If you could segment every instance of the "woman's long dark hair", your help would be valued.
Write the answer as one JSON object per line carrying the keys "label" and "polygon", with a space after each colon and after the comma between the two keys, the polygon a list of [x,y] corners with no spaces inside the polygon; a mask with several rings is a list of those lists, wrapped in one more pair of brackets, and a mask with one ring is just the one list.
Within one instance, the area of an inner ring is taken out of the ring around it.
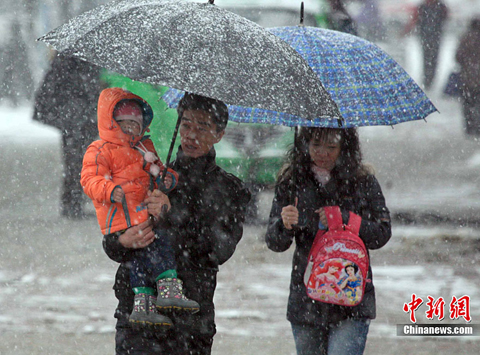
{"label": "woman's long dark hair", "polygon": [[[296,156],[297,162],[296,166],[298,179],[302,179],[311,169],[312,160],[309,153],[309,144],[312,139],[328,140],[334,137],[340,137],[341,152],[336,165],[331,172],[332,177],[340,182],[340,186],[345,185],[344,187],[352,186],[358,177],[363,176],[371,172],[362,164],[362,155],[358,133],[356,128],[341,129],[317,127],[302,127],[299,132],[298,137],[298,153]],[[288,180],[291,181],[295,155],[293,146],[287,153],[287,162],[279,173],[278,183]]]}

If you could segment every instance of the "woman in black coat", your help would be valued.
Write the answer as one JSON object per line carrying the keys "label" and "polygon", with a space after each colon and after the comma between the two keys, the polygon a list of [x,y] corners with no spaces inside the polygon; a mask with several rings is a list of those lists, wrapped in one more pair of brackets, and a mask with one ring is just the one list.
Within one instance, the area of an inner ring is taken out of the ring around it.
{"label": "woman in black coat", "polygon": [[[362,164],[362,157],[358,136],[356,129],[301,128],[299,138],[296,175],[296,187],[292,186],[293,158],[293,148],[289,153],[290,161],[279,175],[276,187],[266,235],[266,242],[271,251],[282,252],[287,250],[295,239],[295,248],[287,313],[287,318],[291,323],[298,355],[325,354],[363,354],[370,321],[375,318],[375,295],[371,267],[368,272],[364,298],[360,304],[353,307],[341,306],[314,301],[308,297],[303,280],[309,252],[320,223],[328,227],[328,223],[322,206],[340,206],[343,222],[347,225],[350,211],[362,217],[359,235],[368,249],[377,249],[385,245],[391,237],[390,216],[378,181],[368,168]],[[297,192],[292,197],[292,190]]]}

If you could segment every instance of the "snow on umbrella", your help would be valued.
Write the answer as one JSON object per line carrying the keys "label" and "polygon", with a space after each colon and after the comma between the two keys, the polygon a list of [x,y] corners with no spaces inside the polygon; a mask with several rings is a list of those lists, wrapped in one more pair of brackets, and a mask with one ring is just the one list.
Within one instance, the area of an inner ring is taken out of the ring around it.
{"label": "snow on umbrella", "polygon": [[63,54],[77,57],[139,81],[171,87],[246,107],[261,108],[292,114],[307,118],[322,117],[341,117],[337,106],[307,63],[292,47],[260,26],[242,17],[213,5],[213,1],[203,4],[176,0],[121,0],[111,2],[78,16],[38,39],[49,44]]}

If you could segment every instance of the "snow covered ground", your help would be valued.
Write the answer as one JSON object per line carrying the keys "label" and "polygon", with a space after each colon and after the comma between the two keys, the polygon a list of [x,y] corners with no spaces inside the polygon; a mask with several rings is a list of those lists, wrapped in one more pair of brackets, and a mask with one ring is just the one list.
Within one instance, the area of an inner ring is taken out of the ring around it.
{"label": "snow covered ground", "polygon": [[[405,338],[396,336],[396,324],[409,323],[409,315],[401,310],[413,293],[425,299],[428,295],[448,301],[454,296],[470,295],[472,323],[480,323],[480,293],[478,264],[480,260],[480,230],[475,222],[480,210],[480,149],[478,141],[464,137],[459,103],[441,96],[441,88],[451,68],[455,38],[448,38],[444,48],[441,70],[436,86],[428,94],[441,113],[431,115],[426,122],[411,122],[392,127],[361,128],[361,134],[366,159],[375,166],[392,213],[432,216],[426,223],[406,225],[395,223],[392,241],[382,249],[371,252],[378,303],[378,318],[371,324],[366,354],[479,354],[480,342],[479,337]],[[0,209],[0,306],[0,354],[98,354],[113,353],[114,325],[113,313],[116,303],[111,288],[116,267],[101,251],[101,236],[94,218],[83,221],[67,221],[60,218],[58,205],[61,179],[60,135],[56,130],[31,121],[31,107],[15,109],[0,106],[0,185],[2,189]],[[276,254],[267,250],[262,239],[266,226],[249,224],[234,256],[220,271],[216,296],[217,334],[214,345],[214,354],[295,354],[289,325],[285,318],[292,251]],[[415,79],[419,80],[418,55],[414,49],[403,57],[407,69]],[[265,219],[271,200],[271,192],[265,192],[260,199],[260,211]],[[421,323],[444,324],[439,321],[425,319],[424,304],[416,314]],[[402,45],[414,48],[415,42],[408,38]]]}

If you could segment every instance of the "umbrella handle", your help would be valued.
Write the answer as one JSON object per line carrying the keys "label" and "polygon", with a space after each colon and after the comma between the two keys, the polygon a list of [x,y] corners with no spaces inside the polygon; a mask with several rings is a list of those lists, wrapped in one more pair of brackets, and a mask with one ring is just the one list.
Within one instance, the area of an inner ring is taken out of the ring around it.
{"label": "umbrella handle", "polygon": [[291,181],[292,185],[291,196],[291,202],[293,206],[295,203],[295,199],[297,196],[297,178],[298,156],[298,126],[295,126],[294,141],[293,159],[292,166],[292,172]]}
{"label": "umbrella handle", "polygon": [[[177,120],[170,147],[168,152],[167,159],[165,165],[165,167],[162,173],[161,180],[161,181],[164,187],[165,185],[165,180],[167,172],[169,167],[172,154],[178,133],[179,128],[181,121],[181,117],[178,117]],[[163,218],[168,211],[168,207],[164,204],[161,209],[161,215]]]}
{"label": "umbrella handle", "polygon": [[167,158],[165,165],[165,168],[162,173],[161,180],[164,185],[165,181],[165,180],[168,168],[169,168],[172,154],[178,133],[179,128],[181,121],[181,117],[178,117],[170,146],[168,153]]}

